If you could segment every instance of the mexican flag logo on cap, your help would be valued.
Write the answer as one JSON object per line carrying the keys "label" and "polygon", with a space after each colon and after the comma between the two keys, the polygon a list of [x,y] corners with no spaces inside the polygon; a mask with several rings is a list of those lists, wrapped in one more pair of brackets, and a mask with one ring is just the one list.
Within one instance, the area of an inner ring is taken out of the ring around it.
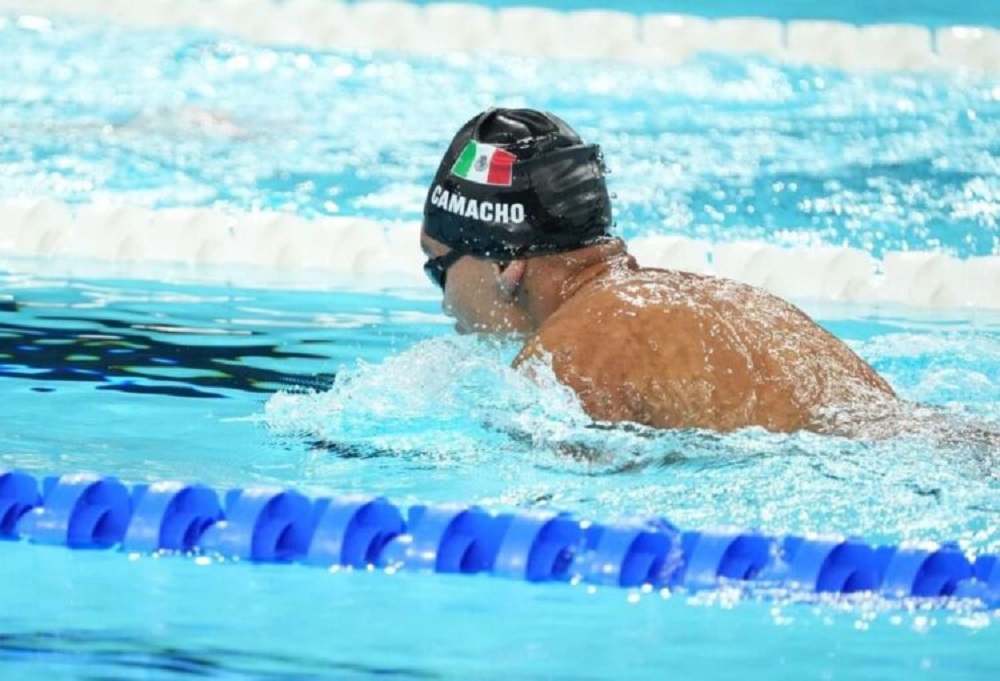
{"label": "mexican flag logo on cap", "polygon": [[469,141],[463,149],[451,171],[453,175],[476,183],[497,186],[511,186],[513,165],[517,158],[514,154],[491,145],[473,141]]}

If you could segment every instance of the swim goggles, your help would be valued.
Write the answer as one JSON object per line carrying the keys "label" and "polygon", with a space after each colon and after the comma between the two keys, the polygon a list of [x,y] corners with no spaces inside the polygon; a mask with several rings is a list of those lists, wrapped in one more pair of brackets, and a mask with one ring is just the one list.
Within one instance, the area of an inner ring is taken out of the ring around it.
{"label": "swim goggles", "polygon": [[443,291],[445,289],[448,269],[453,265],[461,258],[467,254],[460,250],[456,249],[452,249],[447,253],[440,256],[429,258],[424,264],[423,268],[430,281]]}

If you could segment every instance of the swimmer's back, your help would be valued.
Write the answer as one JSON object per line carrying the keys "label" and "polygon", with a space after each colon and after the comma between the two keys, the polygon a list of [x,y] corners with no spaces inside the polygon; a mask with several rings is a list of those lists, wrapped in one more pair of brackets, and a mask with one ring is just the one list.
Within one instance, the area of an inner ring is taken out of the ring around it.
{"label": "swimmer's back", "polygon": [[631,421],[662,428],[707,428],[726,430],[758,425],[774,431],[825,430],[822,413],[837,405],[853,405],[893,397],[892,388],[850,349],[792,305],[760,289],[728,280],[675,271],[630,268],[614,270],[582,287],[553,313],[525,346],[515,363],[520,364],[532,357],[550,358],[556,376],[578,393],[588,414],[597,420]]}

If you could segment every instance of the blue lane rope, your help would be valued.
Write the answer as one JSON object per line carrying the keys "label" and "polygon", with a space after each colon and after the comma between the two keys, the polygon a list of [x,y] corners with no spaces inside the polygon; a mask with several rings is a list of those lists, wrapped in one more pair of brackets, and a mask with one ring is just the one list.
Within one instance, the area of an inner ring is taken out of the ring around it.
{"label": "blue lane rope", "polygon": [[972,560],[953,543],[913,546],[872,546],[859,539],[840,536],[776,537],[742,529],[682,531],[664,518],[643,518],[607,524],[586,522],[564,513],[537,511],[495,514],[475,506],[426,504],[403,509],[381,497],[357,496],[311,499],[292,489],[272,488],[231,489],[221,495],[206,485],[172,482],[134,485],[131,489],[116,478],[83,473],[37,479],[20,471],[0,471],[0,539],[62,545],[80,550],[119,547],[128,552],[189,552],[262,562],[292,562],[324,566],[377,567],[453,573],[489,573],[499,577],[539,582],[580,580],[594,584],[627,587],[645,585],[694,591],[735,585],[804,594],[874,592],[888,598],[976,598],[989,609],[1000,608],[1000,555],[984,554]]}

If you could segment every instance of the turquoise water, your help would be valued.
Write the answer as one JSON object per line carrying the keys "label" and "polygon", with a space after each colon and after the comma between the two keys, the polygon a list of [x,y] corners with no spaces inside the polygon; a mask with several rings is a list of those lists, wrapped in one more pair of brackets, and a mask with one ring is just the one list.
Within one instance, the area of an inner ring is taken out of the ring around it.
{"label": "turquoise water", "polygon": [[[833,3],[816,0],[762,0],[749,7],[745,0],[619,0],[614,3],[598,0],[551,0],[543,5],[566,11],[601,9],[612,7],[616,10],[639,14],[656,13],[679,13],[714,18],[761,17],[782,20],[829,20],[858,24],[889,23],[905,23],[925,25],[931,27],[957,25],[1000,26],[1000,4],[995,0],[982,0],[976,3],[957,4],[936,0],[912,0],[902,3],[892,0],[849,0]],[[475,0],[475,4],[496,8],[522,7],[531,4],[521,0]],[[429,0],[418,0],[417,4],[428,4]]]}
{"label": "turquoise water", "polygon": [[[879,542],[953,539],[974,552],[999,552],[997,454],[960,443],[932,447],[921,433],[873,446],[808,435],[595,432],[563,391],[529,385],[506,367],[512,348],[453,337],[431,290],[380,285],[289,290],[208,285],[160,271],[167,283],[17,273],[16,266],[0,276],[0,287],[18,306],[0,313],[0,403],[4,404],[0,468],[15,466],[37,475],[84,470],[116,474],[128,481],[196,478],[220,489],[257,484],[289,485],[311,494],[380,493],[404,505],[426,500],[477,503],[492,508],[553,508],[598,520],[657,512],[689,528],[737,524],[772,532],[841,531]],[[696,596],[558,584],[537,586],[481,577],[335,572],[299,566],[255,566],[11,544],[4,549],[0,667],[5,678],[178,678],[195,674],[215,678],[528,678],[579,679],[659,677],[666,668],[684,678],[992,678],[996,673],[997,618],[968,604],[902,606],[870,599],[823,603],[744,599],[726,592]],[[810,306],[813,313],[877,366],[905,396],[992,424],[1000,424],[1000,317]],[[561,455],[564,444],[582,442],[602,452],[600,461],[585,463]]]}
{"label": "turquoise water", "polygon": [[[28,276],[10,272],[0,279],[19,309],[0,313],[0,365],[6,424],[0,437],[0,466],[17,466],[39,475],[82,469],[117,473],[129,481],[196,476],[220,489],[253,483],[291,485],[318,496],[334,490],[381,493],[401,503],[424,501],[479,502],[496,508],[539,507],[569,510],[589,518],[665,513],[687,528],[740,523],[780,534],[810,530],[855,533],[880,541],[955,539],[977,552],[1000,552],[995,452],[959,441],[932,445],[931,438],[960,437],[945,428],[872,445],[807,434],[775,435],[753,430],[722,437],[703,433],[595,429],[572,396],[556,385],[535,385],[507,367],[517,346],[454,336],[430,288],[330,288],[317,284],[315,290],[252,289],[198,284]],[[1000,427],[1000,315],[931,313],[897,316],[893,311],[808,305],[820,322],[850,343],[909,400],[939,406],[955,424],[971,421]],[[570,445],[591,447],[596,457],[582,462],[562,454]],[[59,429],[40,414],[59,414]]]}
{"label": "turquoise water", "polygon": [[192,32],[121,30],[100,25],[0,22],[0,173],[5,194],[46,195],[77,203],[112,197],[150,206],[211,205],[282,210],[302,215],[358,215],[387,220],[418,220],[427,183],[451,134],[476,111],[493,104],[530,105],[559,112],[605,150],[617,203],[616,221],[623,237],[666,232],[717,241],[759,239],[777,243],[851,245],[873,252],[935,249],[963,257],[1000,253],[1000,79],[938,74],[867,75],[777,65],[766,61],[705,56],[681,67],[657,68],[505,58],[421,60],[391,56],[279,50]]}
{"label": "turquoise water", "polygon": [[[0,400],[6,414],[0,436],[0,468],[14,466],[37,475],[84,470],[116,474],[128,481],[195,478],[221,488],[257,484],[291,485],[310,494],[381,493],[400,503],[455,501],[497,508],[553,508],[600,520],[657,512],[689,528],[739,524],[771,532],[840,531],[880,542],[953,539],[974,552],[999,552],[997,454],[960,443],[931,447],[921,433],[873,446],[808,435],[595,432],[562,390],[529,385],[506,367],[512,348],[453,337],[432,291],[381,286],[293,290],[218,287],[160,273],[170,283],[21,274],[13,267],[0,277],[0,287],[19,307],[0,312]],[[967,605],[902,607],[875,600],[821,603],[743,600],[732,594],[688,595],[563,585],[536,586],[480,577],[335,573],[301,566],[252,566],[9,544],[4,548],[0,657],[3,678],[177,678],[191,674],[219,678],[607,678],[660,676],[667,667],[684,678],[748,678],[746,668],[798,678],[992,678],[996,673],[996,618]],[[812,306],[811,311],[879,368],[905,396],[994,424],[1000,423],[1000,317]],[[588,464],[559,454],[568,441],[601,449],[602,459]]]}
{"label": "turquoise water", "polygon": [[[7,678],[103,678],[126,679],[200,678],[243,679],[490,679],[513,678],[574,680],[663,677],[721,679],[774,678],[907,678],[990,679],[996,672],[994,624],[982,615],[931,611],[895,614],[863,609],[849,612],[776,603],[699,601],[681,597],[567,586],[555,589],[499,580],[406,574],[382,575],[328,572],[295,566],[201,566],[181,560],[127,559],[122,555],[98,553],[81,557],[63,549],[24,547],[17,556],[38,573],[30,578],[34,598],[22,591],[9,596],[0,622],[6,633],[0,641],[0,660]],[[24,616],[7,614],[30,609],[39,629],[25,629]]]}
{"label": "turquoise water", "polygon": [[[998,452],[962,439],[964,423],[1000,430],[1000,314],[797,302],[876,366],[906,398],[944,411],[947,423],[872,445],[810,435],[671,433],[595,428],[559,386],[531,384],[507,368],[515,346],[455,337],[431,286],[374,278],[296,277],[258,271],[261,286],[223,285],[225,271],[7,259],[0,261],[0,465],[43,475],[82,470],[116,474],[130,482],[191,477],[221,488],[258,484],[290,485],[309,494],[380,493],[399,503],[455,501],[497,508],[552,508],[599,520],[658,512],[689,528],[735,523],[777,533],[835,530],[879,542],[953,540],[973,552],[1000,552]],[[551,107],[603,142],[614,170],[621,233],[857,245],[872,251],[933,248],[967,256],[999,253],[1000,81],[928,75],[871,76],[706,56],[687,66],[660,70],[514,60],[405,60],[392,56],[265,49],[203,33],[120,30],[93,24],[0,21],[0,197],[46,195],[74,203],[111,197],[151,206],[213,205],[414,220],[444,139],[476,108],[495,102]],[[4,543],[0,573],[0,678],[32,678],[610,678],[993,679],[999,673],[997,616],[960,603],[945,608],[872,600],[808,603],[558,585],[535,586],[487,578],[327,571],[297,566],[255,566]],[[565,457],[566,446],[590,448],[592,461]]]}

